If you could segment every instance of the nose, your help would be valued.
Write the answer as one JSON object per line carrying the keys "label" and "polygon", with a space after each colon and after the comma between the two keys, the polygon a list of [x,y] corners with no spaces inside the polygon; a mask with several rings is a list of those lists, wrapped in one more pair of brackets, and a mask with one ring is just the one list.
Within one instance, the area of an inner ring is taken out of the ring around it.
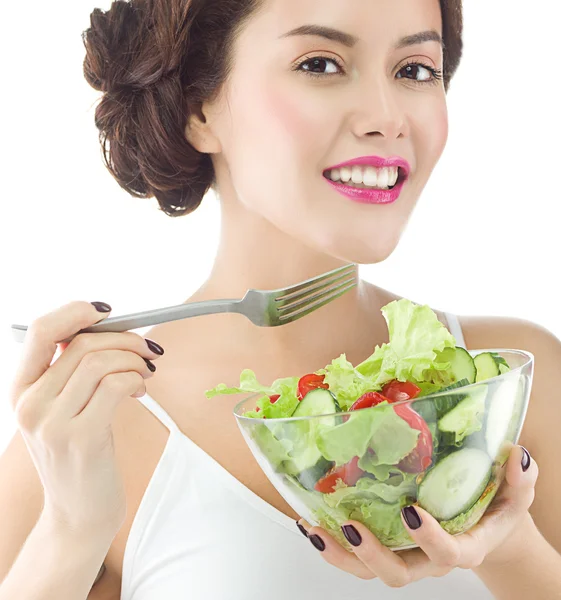
{"label": "nose", "polygon": [[358,138],[380,136],[385,138],[389,141],[409,136],[409,126],[406,112],[400,102],[399,94],[392,86],[392,82],[383,77],[373,78],[363,81],[363,85],[358,86],[353,93],[356,94],[352,122],[352,131]]}

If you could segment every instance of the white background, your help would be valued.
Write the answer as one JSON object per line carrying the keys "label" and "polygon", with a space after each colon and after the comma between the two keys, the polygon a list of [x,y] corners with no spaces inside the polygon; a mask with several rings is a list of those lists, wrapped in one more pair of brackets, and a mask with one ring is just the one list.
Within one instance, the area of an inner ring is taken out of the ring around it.
{"label": "white background", "polygon": [[[216,199],[209,196],[195,214],[172,220],[157,209],[156,199],[134,199],[122,190],[103,167],[94,124],[94,107],[98,94],[89,88],[82,75],[83,46],[80,34],[88,25],[95,0],[57,3],[30,0],[24,3],[10,2],[3,7],[1,110],[3,125],[1,252],[4,283],[0,301],[0,341],[3,352],[0,374],[0,453],[11,437],[16,425],[6,397],[22,348],[11,339],[10,324],[29,324],[32,319],[74,299],[111,303],[114,315],[179,304],[205,280],[214,257],[220,218]],[[465,46],[463,60],[448,93],[450,124],[449,141],[396,252],[382,264],[361,266],[362,277],[415,301],[462,315],[507,315],[529,319],[548,328],[561,338],[561,315],[558,292],[561,252],[561,194],[559,187],[561,126],[559,119],[559,58],[556,54],[561,2],[465,1]],[[107,0],[96,6],[109,7]]]}

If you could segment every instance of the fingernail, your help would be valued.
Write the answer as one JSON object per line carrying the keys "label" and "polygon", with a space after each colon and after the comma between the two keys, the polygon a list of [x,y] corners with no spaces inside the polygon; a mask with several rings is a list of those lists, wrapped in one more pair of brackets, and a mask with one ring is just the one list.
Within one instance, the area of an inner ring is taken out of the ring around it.
{"label": "fingernail", "polygon": [[326,546],[325,545],[324,541],[318,535],[312,534],[313,535],[309,535],[309,539],[316,549],[322,552],[324,551]]}
{"label": "fingernail", "polygon": [[145,338],[147,345],[151,351],[159,355],[163,355],[164,353],[164,349],[158,344],[152,340],[147,338]]}
{"label": "fingernail", "polygon": [[418,513],[413,506],[407,506],[402,509],[402,513],[407,524],[411,529],[416,530],[421,526],[422,522],[420,517]]}
{"label": "fingernail", "polygon": [[296,524],[301,533],[307,538],[309,537],[307,532],[305,528],[297,521],[296,520]]}
{"label": "fingernail", "polygon": [[148,359],[144,359],[147,365],[150,370],[150,371],[155,372],[156,370],[156,366]]}
{"label": "fingernail", "polygon": [[356,528],[352,525],[345,525],[341,527],[346,538],[352,546],[358,546],[362,543],[362,539],[360,534]]}
{"label": "fingernail", "polygon": [[525,447],[521,446],[522,450],[523,450],[523,454],[521,462],[522,469],[525,473],[529,467],[531,463],[531,460],[529,452],[527,451]]}
{"label": "fingernail", "polygon": [[99,302],[95,301],[97,302],[91,302],[91,304],[95,307],[98,312],[109,312],[113,309],[112,308],[111,306],[103,302]]}

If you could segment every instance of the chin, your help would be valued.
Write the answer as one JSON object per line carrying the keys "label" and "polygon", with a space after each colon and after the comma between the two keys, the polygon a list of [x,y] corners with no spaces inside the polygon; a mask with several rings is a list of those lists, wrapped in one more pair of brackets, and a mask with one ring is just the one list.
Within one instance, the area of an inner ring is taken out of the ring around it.
{"label": "chin", "polygon": [[314,249],[343,261],[361,264],[374,264],[383,262],[393,253],[399,242],[399,237],[390,235],[373,237],[375,236],[370,236],[366,239],[362,236],[349,234],[348,230],[344,233],[339,233],[334,235],[329,239],[318,240],[314,245]]}

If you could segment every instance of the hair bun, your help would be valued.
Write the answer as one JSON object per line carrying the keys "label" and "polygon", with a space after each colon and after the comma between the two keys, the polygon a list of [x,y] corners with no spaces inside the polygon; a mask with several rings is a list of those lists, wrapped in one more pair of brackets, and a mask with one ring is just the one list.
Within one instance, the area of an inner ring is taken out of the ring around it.
{"label": "hair bun", "polygon": [[132,63],[135,59],[141,41],[144,36],[145,22],[145,12],[142,0],[115,0],[107,12],[97,8],[90,14],[90,28],[83,32],[82,36],[86,50],[86,56],[84,62],[84,75],[89,84],[96,90],[109,93],[119,89],[135,87],[131,76],[134,71]]}

